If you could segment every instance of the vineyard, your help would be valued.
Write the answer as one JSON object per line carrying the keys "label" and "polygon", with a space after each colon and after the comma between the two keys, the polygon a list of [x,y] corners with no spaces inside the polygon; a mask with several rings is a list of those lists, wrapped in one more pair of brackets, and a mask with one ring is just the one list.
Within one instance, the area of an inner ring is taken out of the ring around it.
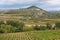
{"label": "vineyard", "polygon": [[0,34],[0,40],[60,40],[60,31],[58,30],[53,31],[55,30],[51,31],[36,31],[26,32],[14,33],[8,33]]}

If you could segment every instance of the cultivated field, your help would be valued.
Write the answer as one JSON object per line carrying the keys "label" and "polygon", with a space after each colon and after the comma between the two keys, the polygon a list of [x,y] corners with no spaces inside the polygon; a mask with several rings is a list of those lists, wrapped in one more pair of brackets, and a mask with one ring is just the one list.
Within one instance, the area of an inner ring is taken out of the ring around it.
{"label": "cultivated field", "polygon": [[26,32],[14,33],[8,33],[0,34],[0,40],[60,40],[60,30],[49,30],[47,31],[36,31]]}

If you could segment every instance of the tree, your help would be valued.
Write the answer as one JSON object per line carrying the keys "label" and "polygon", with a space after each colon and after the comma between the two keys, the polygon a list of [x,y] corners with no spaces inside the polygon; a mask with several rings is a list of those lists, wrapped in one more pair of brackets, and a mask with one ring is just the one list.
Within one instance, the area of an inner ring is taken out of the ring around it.
{"label": "tree", "polygon": [[34,30],[40,30],[40,26],[36,25],[35,27],[34,25]]}
{"label": "tree", "polygon": [[60,22],[57,21],[55,24],[55,27],[59,29],[60,29]]}
{"label": "tree", "polygon": [[7,25],[4,24],[0,25],[0,33],[9,33],[16,32],[17,28],[10,25]]}
{"label": "tree", "polygon": [[19,28],[17,30],[18,32],[23,31],[24,23],[22,22],[10,20],[8,20],[6,24],[8,25],[12,25],[14,27]]}
{"label": "tree", "polygon": [[49,23],[46,24],[47,29],[49,29],[49,31],[52,27],[53,26]]}
{"label": "tree", "polygon": [[44,26],[36,26],[38,25],[34,26],[34,30],[46,30],[46,27]]}
{"label": "tree", "polygon": [[5,23],[4,22],[4,21],[0,21],[0,25]]}
{"label": "tree", "polygon": [[19,32],[22,31],[23,31],[24,23],[22,22],[17,22],[18,26],[17,27]]}
{"label": "tree", "polygon": [[15,27],[18,26],[15,22],[16,21],[10,20],[9,19],[6,23],[7,25],[11,25]]}

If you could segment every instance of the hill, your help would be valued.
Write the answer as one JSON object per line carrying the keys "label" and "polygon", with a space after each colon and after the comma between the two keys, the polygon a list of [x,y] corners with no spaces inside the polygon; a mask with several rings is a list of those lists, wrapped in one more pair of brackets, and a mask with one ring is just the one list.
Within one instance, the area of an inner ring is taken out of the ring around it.
{"label": "hill", "polygon": [[58,19],[59,18],[60,20],[60,11],[47,11],[49,12],[48,17],[54,19]]}
{"label": "hill", "polygon": [[10,15],[11,14],[15,14],[20,15],[20,18],[23,19],[35,19],[33,20],[38,19],[38,20],[41,19],[49,17],[48,16],[48,12],[38,7],[34,6],[31,6],[27,8],[18,9],[8,10],[0,11],[0,14],[5,14],[3,15],[7,14]]}

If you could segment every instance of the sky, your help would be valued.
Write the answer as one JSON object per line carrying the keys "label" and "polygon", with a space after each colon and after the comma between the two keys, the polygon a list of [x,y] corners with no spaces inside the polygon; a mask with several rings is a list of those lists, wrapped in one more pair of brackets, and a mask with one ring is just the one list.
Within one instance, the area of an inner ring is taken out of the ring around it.
{"label": "sky", "polygon": [[33,5],[41,8],[48,11],[56,10],[60,10],[60,0],[0,0],[0,9],[17,9],[22,8],[26,8],[30,6],[34,6]]}

